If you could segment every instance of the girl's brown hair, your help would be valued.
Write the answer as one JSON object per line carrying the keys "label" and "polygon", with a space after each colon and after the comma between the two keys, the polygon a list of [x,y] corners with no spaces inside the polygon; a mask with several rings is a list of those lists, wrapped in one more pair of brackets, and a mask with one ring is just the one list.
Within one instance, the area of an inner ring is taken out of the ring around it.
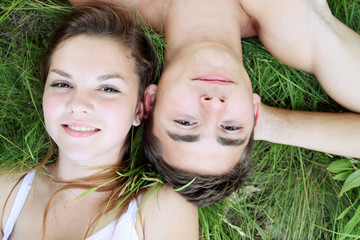
{"label": "girl's brown hair", "polygon": [[[53,54],[59,46],[66,40],[79,35],[83,35],[94,37],[108,38],[130,49],[135,62],[135,71],[138,76],[139,96],[139,101],[141,101],[146,86],[153,80],[157,64],[155,51],[146,33],[146,29],[136,17],[128,10],[106,4],[89,4],[85,5],[78,5],[60,24],[56,29],[53,36],[50,40],[41,65],[41,78],[45,84]],[[63,187],[56,191],[49,199],[45,211],[43,221],[43,237],[45,237],[46,229],[46,220],[48,211],[51,205],[52,200],[56,194],[64,190],[73,188],[90,189],[101,185],[113,179],[115,180],[98,188],[96,191],[103,192],[108,196],[103,202],[99,203],[98,215],[91,223],[84,237],[84,240],[89,233],[91,228],[95,223],[99,222],[102,216],[117,208],[116,215],[118,220],[128,207],[129,203],[139,195],[142,191],[130,191],[130,182],[135,181],[126,177],[120,177],[116,172],[121,172],[129,168],[131,156],[130,146],[134,136],[137,136],[138,128],[135,132],[131,131],[127,135],[122,158],[121,164],[112,166],[104,166],[98,173],[88,177],[70,181],[52,180],[63,184]],[[39,172],[47,164],[57,147],[53,141],[52,146],[48,154],[41,164],[35,167]],[[117,205],[121,202],[120,207]]]}

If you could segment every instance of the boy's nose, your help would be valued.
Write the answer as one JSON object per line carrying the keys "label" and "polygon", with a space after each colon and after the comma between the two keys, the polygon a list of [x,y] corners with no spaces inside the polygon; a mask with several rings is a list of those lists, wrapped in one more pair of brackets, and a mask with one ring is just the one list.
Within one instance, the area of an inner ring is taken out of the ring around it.
{"label": "boy's nose", "polygon": [[226,99],[224,98],[217,97],[211,96],[202,96],[200,100],[201,105],[206,109],[212,112],[221,110],[221,109],[225,107],[226,103]]}

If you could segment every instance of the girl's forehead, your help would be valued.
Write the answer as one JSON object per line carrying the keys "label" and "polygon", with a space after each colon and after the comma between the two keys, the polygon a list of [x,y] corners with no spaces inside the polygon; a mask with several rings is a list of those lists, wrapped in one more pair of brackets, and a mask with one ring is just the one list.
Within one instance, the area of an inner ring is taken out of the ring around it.
{"label": "girl's forehead", "polygon": [[[53,53],[52,60],[60,61],[64,59],[64,60],[73,62],[79,64],[83,64],[92,62],[100,64],[102,66],[121,68],[122,65],[131,66],[131,69],[135,69],[135,59],[133,56],[130,48],[110,38],[104,37],[96,37],[85,35],[78,35],[65,40],[61,43],[58,46]],[[81,62],[77,62],[77,60],[81,60]],[[132,74],[136,74],[135,70]]]}
{"label": "girl's forehead", "polygon": [[[79,34],[72,36],[65,39],[61,41],[55,46],[54,51],[55,52],[61,49],[65,46],[70,45],[74,45],[80,49],[87,46],[85,44],[89,45],[90,44],[94,46],[95,45],[100,45],[104,47],[105,48],[113,48],[121,51],[122,54],[126,55],[131,58],[132,57],[133,57],[131,49],[125,42],[120,39],[116,39],[112,37],[106,36],[100,36],[85,34]],[[97,47],[96,49],[102,49],[98,47]]]}
{"label": "girl's forehead", "polygon": [[83,78],[90,78],[102,76],[119,76],[128,84],[135,85],[138,89],[139,76],[136,68],[135,59],[132,55],[130,49],[122,46],[115,41],[109,38],[100,38],[83,35],[79,35],[68,39],[61,44],[53,53],[49,67],[49,74],[55,69],[65,72],[77,79]]}

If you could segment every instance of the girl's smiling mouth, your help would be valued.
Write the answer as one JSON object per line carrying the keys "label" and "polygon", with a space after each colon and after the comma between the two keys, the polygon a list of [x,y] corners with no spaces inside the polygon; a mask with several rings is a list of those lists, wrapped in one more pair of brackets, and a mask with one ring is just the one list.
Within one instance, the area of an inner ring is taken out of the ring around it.
{"label": "girl's smiling mouth", "polygon": [[78,126],[67,124],[63,124],[61,125],[67,134],[72,137],[83,138],[89,137],[101,131],[99,128],[92,127],[86,126]]}

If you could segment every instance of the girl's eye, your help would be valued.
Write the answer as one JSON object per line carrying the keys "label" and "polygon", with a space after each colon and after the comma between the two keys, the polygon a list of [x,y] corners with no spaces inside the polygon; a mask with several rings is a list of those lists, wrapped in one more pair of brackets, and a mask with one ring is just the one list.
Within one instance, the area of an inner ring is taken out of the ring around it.
{"label": "girl's eye", "polygon": [[53,87],[64,88],[72,88],[72,86],[70,84],[62,82],[54,82],[56,83],[53,83],[49,86]]}
{"label": "girl's eye", "polygon": [[227,131],[235,131],[240,129],[240,127],[233,125],[221,125],[222,128]]}
{"label": "girl's eye", "polygon": [[120,91],[112,87],[101,87],[100,90],[106,92],[112,93],[116,93],[120,92]]}
{"label": "girl's eye", "polygon": [[198,122],[187,121],[189,120],[174,120],[175,122],[183,126],[192,126],[196,124]]}

